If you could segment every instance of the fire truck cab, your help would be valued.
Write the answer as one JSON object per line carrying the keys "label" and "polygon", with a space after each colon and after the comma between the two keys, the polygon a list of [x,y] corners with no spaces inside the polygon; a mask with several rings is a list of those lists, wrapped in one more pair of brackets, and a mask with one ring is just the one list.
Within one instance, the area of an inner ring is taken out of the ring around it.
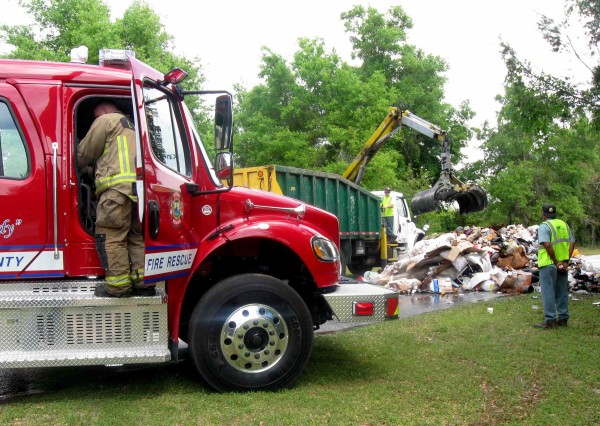
{"label": "fire truck cab", "polygon": [[[303,371],[313,348],[313,331],[326,321],[379,321],[397,318],[398,296],[394,292],[365,284],[340,285],[339,238],[337,217],[313,206],[262,191],[223,185],[232,175],[232,97],[227,92],[184,91],[178,84],[186,74],[177,68],[164,75],[135,58],[131,52],[104,51],[99,65],[0,59],[0,368],[50,367],[72,365],[112,365],[177,361],[180,342],[186,342],[196,369],[209,385],[219,391],[277,389],[291,385]],[[145,241],[145,281],[157,283],[157,296],[116,299],[96,297],[93,293],[105,274],[97,256],[94,240],[96,198],[93,175],[76,167],[77,146],[92,124],[94,105],[108,99],[135,122],[137,154],[135,171],[139,213]],[[215,96],[215,161],[210,160],[183,99],[198,95]]]}

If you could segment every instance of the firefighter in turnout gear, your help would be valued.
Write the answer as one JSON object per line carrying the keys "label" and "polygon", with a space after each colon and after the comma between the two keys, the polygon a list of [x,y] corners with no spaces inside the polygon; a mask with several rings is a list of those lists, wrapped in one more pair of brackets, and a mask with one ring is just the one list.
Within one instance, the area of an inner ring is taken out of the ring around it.
{"label": "firefighter in turnout gear", "polygon": [[106,297],[151,296],[155,294],[154,286],[144,284],[144,244],[137,206],[137,196],[135,192],[136,174],[135,162],[136,156],[136,146],[133,122],[116,108],[113,103],[104,101],[95,106],[93,111],[95,119],[87,134],[78,146],[77,153],[78,166],[83,167],[95,164],[95,184],[98,201],[95,228],[95,244],[102,265],[106,272],[106,285],[96,287],[95,296]]}

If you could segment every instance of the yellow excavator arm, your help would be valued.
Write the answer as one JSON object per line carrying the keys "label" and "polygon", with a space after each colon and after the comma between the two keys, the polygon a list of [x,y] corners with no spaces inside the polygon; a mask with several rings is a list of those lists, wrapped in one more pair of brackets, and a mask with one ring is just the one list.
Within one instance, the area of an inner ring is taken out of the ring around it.
{"label": "yellow excavator arm", "polygon": [[396,133],[400,128],[401,111],[395,107],[390,107],[388,114],[375,132],[371,136],[364,145],[359,153],[341,176],[359,185],[366,166],[388,139]]}
{"label": "yellow excavator arm", "polygon": [[415,215],[432,211],[440,207],[441,203],[456,202],[459,207],[460,214],[464,214],[484,210],[487,206],[487,195],[479,185],[463,183],[453,175],[451,162],[450,145],[451,140],[441,128],[413,114],[407,110],[402,110],[396,107],[390,107],[388,114],[378,128],[367,141],[357,156],[341,176],[357,184],[362,180],[362,176],[368,163],[389,139],[403,126],[408,127],[432,139],[438,140],[442,144],[441,165],[441,176],[432,188],[418,193],[413,197],[411,205],[412,210]]}

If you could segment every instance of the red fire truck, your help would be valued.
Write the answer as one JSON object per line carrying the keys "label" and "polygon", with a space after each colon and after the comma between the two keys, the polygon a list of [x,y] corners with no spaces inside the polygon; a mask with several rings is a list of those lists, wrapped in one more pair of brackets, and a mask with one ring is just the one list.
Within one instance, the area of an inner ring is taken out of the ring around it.
{"label": "red fire truck", "polygon": [[[20,368],[83,365],[114,365],[178,361],[178,349],[184,342],[200,375],[216,390],[271,390],[290,386],[303,370],[312,352],[314,330],[330,319],[346,322],[397,318],[398,298],[394,292],[365,284],[340,284],[338,220],[331,214],[296,200],[262,191],[223,185],[232,177],[232,98],[227,92],[184,91],[179,84],[186,74],[177,68],[164,75],[135,58],[133,52],[105,50],[100,53],[100,65],[0,59],[0,368]],[[135,121],[137,149],[136,184],[145,243],[145,281],[157,283],[156,297],[104,298],[92,294],[105,275],[95,251],[94,234],[96,199],[92,177],[76,168],[76,147],[93,122],[92,108],[101,100],[110,100]],[[207,94],[215,97],[215,160],[210,162],[183,98]]]}

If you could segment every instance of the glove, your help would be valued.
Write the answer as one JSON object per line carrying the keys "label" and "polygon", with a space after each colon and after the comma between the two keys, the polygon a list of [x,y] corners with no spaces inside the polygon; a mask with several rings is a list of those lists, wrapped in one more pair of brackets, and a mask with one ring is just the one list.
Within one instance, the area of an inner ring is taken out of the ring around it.
{"label": "glove", "polygon": [[80,168],[80,174],[82,175],[93,176],[94,170],[94,168],[93,167],[88,165],[89,166],[84,166]]}

